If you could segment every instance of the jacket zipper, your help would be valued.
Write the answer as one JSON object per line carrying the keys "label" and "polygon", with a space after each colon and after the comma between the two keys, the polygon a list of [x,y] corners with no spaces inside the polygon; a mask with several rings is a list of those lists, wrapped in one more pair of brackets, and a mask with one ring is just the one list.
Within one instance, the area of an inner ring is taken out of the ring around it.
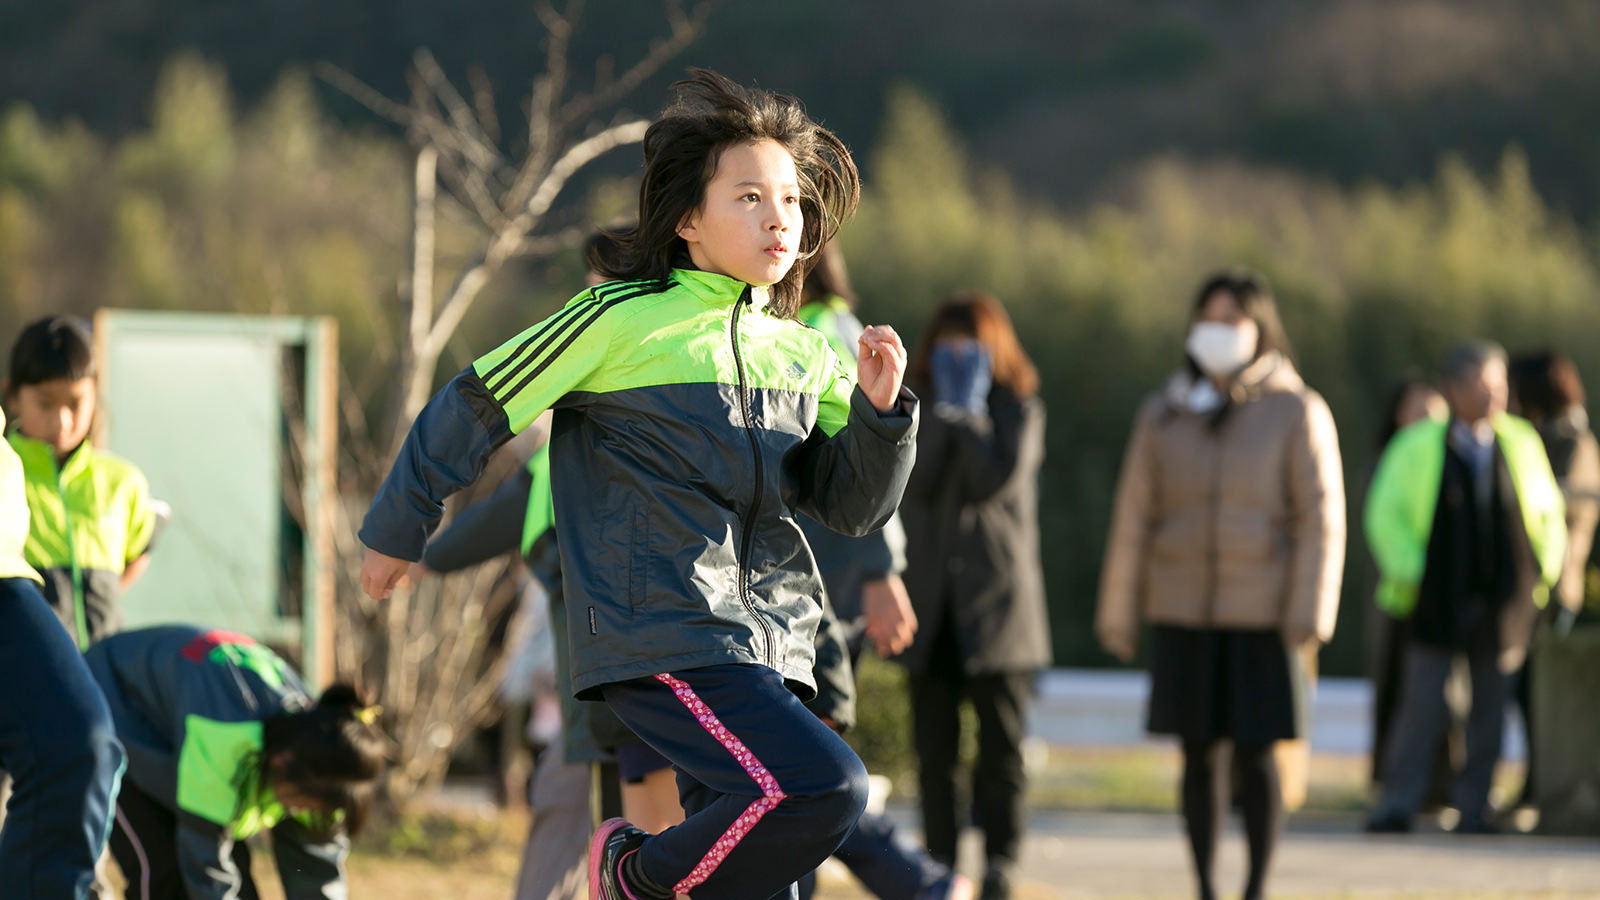
{"label": "jacket zipper", "polygon": [[764,640],[766,665],[776,669],[773,636],[769,627],[754,605],[749,586],[749,560],[765,482],[763,460],[757,435],[752,421],[747,380],[738,338],[738,326],[741,308],[750,302],[750,288],[746,287],[734,305],[730,320],[730,341],[736,364],[740,411],[754,461],[754,493],[743,532],[738,563],[737,588],[740,600],[760,629]]}
{"label": "jacket zipper", "polygon": [[76,638],[80,650],[87,649],[89,642],[88,637],[84,591],[81,572],[76,555],[75,540],[67,497],[62,485],[63,467],[55,466],[55,476],[58,498],[61,504],[64,530],[72,581],[74,612],[76,627]]}

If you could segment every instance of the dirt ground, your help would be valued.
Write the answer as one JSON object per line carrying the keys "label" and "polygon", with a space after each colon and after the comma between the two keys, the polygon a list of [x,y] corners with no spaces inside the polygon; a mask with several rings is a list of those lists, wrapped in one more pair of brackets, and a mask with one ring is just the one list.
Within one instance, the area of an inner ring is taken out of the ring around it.
{"label": "dirt ground", "polygon": [[[1017,900],[1105,895],[1107,887],[1070,874],[1094,867],[1095,858],[1051,863],[1055,845],[1088,846],[1099,840],[1117,841],[1118,822],[1131,818],[1174,833],[1125,847],[1134,859],[1153,851],[1171,872],[1140,890],[1131,878],[1120,892],[1112,886],[1110,896],[1186,896],[1188,876],[1173,809],[1178,758],[1168,747],[1147,747],[1114,751],[1053,748],[1033,775],[1030,797],[1041,821],[1065,809],[1078,824],[1076,834],[1041,836],[1029,853],[1038,871],[1024,872],[1015,894]],[[482,801],[475,786],[465,785],[442,809],[362,836],[349,863],[351,900],[510,900],[529,819],[527,812],[495,812]],[[1309,808],[1294,817],[1300,821],[1327,819],[1348,822],[1337,828],[1354,833],[1365,797],[1365,760],[1353,757],[1316,757],[1309,762]],[[818,900],[867,900],[868,896],[840,867],[824,868]],[[1408,900],[1437,897],[1503,898],[1524,897],[1550,900],[1581,895],[1558,890],[1498,891],[1485,884],[1486,890],[1467,894],[1403,891]],[[284,900],[267,851],[255,854],[257,878],[264,900]],[[1337,866],[1323,878],[1302,879],[1297,894],[1325,896],[1323,888],[1337,879]],[[1518,780],[1515,772],[1506,774],[1500,790],[1509,792]],[[1298,864],[1291,849],[1285,864],[1288,870]]]}

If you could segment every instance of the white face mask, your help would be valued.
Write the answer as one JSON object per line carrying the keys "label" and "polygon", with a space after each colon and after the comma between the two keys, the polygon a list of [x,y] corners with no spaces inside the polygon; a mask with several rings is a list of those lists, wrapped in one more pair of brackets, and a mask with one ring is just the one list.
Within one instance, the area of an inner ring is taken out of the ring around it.
{"label": "white face mask", "polygon": [[1235,374],[1246,366],[1255,358],[1260,331],[1253,321],[1246,319],[1237,326],[1219,322],[1198,322],[1191,327],[1185,346],[1190,356],[1205,374],[1214,377],[1223,377]]}

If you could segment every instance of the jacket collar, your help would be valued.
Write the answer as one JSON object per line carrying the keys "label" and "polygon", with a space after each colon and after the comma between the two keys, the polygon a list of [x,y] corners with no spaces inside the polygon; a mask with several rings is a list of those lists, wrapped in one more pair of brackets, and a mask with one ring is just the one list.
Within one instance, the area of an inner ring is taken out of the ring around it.
{"label": "jacket collar", "polygon": [[765,308],[770,298],[770,288],[763,286],[752,286],[729,276],[688,268],[674,268],[671,273],[672,280],[700,299],[711,305],[726,306],[738,301],[748,288],[750,292],[750,303],[759,310]]}
{"label": "jacket collar", "polygon": [[29,470],[45,470],[56,473],[61,479],[76,475],[86,467],[91,453],[90,447],[91,441],[87,438],[72,451],[58,468],[53,448],[41,441],[27,437],[14,430],[7,438],[13,448]]}
{"label": "jacket collar", "polygon": [[[1274,351],[1264,354],[1239,373],[1227,387],[1227,405],[1237,405],[1255,401],[1267,393],[1297,390],[1304,384],[1291,361]],[[1198,378],[1187,368],[1173,373],[1162,392],[1169,407],[1179,412],[1188,410],[1188,398]]]}

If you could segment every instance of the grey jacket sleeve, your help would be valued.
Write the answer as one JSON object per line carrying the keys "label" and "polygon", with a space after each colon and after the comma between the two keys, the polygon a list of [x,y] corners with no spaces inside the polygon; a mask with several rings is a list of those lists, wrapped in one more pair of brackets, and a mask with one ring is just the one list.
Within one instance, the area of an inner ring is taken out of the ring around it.
{"label": "grey jacket sleeve", "polygon": [[877,411],[858,386],[851,393],[851,406],[847,424],[830,438],[815,431],[805,446],[800,471],[800,494],[796,508],[828,528],[848,535],[861,536],[884,526],[898,507],[916,457],[916,432],[920,411],[916,396],[902,387],[898,408],[884,415]]}
{"label": "grey jacket sleeve", "polygon": [[306,827],[293,818],[287,818],[272,829],[272,849],[286,900],[347,900],[348,894],[344,864],[349,852],[349,840],[341,833],[328,840],[321,840],[312,835]]}
{"label": "grey jacket sleeve", "polygon": [[430,569],[442,573],[453,572],[476,565],[508,552],[520,549],[521,537],[526,519],[532,476],[526,467],[520,467],[491,494],[457,513],[447,528],[434,535],[423,552],[422,562]]}
{"label": "grey jacket sleeve", "polygon": [[420,560],[428,538],[442,516],[444,499],[478,478],[493,451],[513,436],[506,414],[471,367],[459,374],[440,390],[419,413],[389,473],[371,504],[358,536],[368,548],[392,557],[413,561]]}

